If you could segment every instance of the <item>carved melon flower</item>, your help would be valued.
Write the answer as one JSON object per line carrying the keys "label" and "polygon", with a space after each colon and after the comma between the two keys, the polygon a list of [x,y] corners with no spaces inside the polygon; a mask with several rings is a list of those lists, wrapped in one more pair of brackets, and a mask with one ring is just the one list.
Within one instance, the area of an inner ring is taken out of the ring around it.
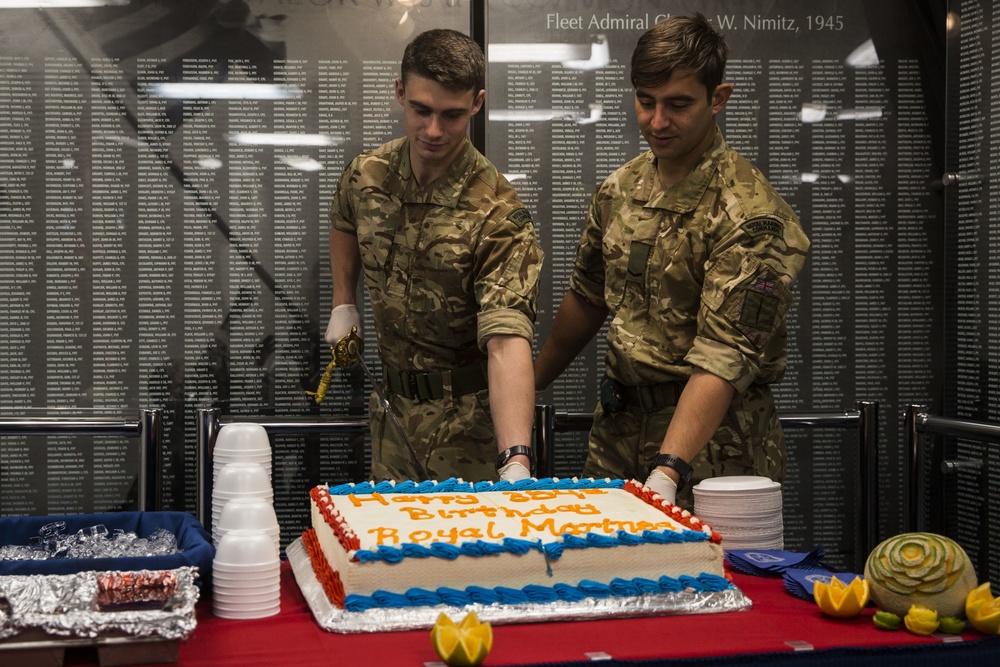
{"label": "carved melon flower", "polygon": [[908,533],[883,542],[870,557],[872,578],[887,589],[898,594],[909,595],[916,593],[932,594],[944,591],[958,579],[966,560],[959,547],[950,539],[929,533]]}
{"label": "carved melon flower", "polygon": [[865,576],[870,582],[872,599],[881,609],[903,616],[912,604],[921,604],[934,610],[943,616],[962,616],[965,596],[976,584],[976,575],[965,551],[951,539],[937,534],[920,532],[903,534],[887,539],[876,547],[869,556],[865,568]]}

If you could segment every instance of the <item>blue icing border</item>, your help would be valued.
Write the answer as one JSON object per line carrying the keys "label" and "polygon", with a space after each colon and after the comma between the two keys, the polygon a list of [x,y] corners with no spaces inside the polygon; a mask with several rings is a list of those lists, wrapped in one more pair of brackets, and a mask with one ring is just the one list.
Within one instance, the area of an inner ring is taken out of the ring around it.
{"label": "blue icing border", "polygon": [[[621,546],[632,546],[649,543],[664,544],[709,541],[711,536],[684,527],[680,532],[672,531],[644,531],[640,536],[620,530],[614,537],[589,533],[584,537],[563,533],[559,542],[528,541],[515,538],[505,538],[501,544],[479,540],[467,542],[457,545],[434,543],[428,547],[408,542],[398,547],[380,546],[375,550],[357,550],[354,555],[360,563],[384,562],[395,563],[407,558],[425,558],[432,557],[453,560],[461,556],[478,557],[506,553],[523,554],[535,549],[543,552],[548,559],[558,560],[565,549],[606,548]],[[432,493],[544,490],[624,488],[624,481],[619,479],[529,478],[512,483],[507,481],[470,483],[456,478],[440,481],[413,482],[409,480],[399,483],[388,481],[376,483],[367,482],[343,484],[327,488],[330,496],[403,493],[413,494]]]}
{"label": "blue icing border", "polygon": [[409,480],[398,483],[387,481],[375,483],[370,482],[348,483],[327,487],[329,495],[369,494],[376,492],[383,494],[396,493],[406,493],[410,494],[463,491],[476,493],[492,491],[507,491],[624,488],[624,480],[617,479],[571,478],[529,478],[513,482],[504,481],[494,482],[487,481],[472,483],[453,477],[445,480],[416,482]]}
{"label": "blue icing border", "polygon": [[368,596],[352,594],[346,596],[344,606],[347,611],[359,612],[378,607],[400,608],[444,605],[461,607],[471,603],[494,604],[548,603],[558,601],[576,602],[585,598],[633,597],[645,594],[670,594],[689,589],[696,593],[719,592],[732,589],[734,584],[722,577],[702,572],[698,577],[684,576],[677,578],[662,576],[657,580],[642,578],[630,579],[616,578],[605,584],[589,580],[582,581],[576,586],[561,583],[550,587],[532,584],[522,589],[499,587],[494,589],[472,586],[462,590],[444,587],[433,590],[412,588],[403,593],[391,593],[379,590]]}

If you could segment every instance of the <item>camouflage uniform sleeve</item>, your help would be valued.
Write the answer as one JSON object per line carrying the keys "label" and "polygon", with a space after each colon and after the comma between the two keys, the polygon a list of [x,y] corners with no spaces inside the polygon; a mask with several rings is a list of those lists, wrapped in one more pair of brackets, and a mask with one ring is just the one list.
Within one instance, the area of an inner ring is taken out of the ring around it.
{"label": "camouflage uniform sleeve", "polygon": [[793,212],[789,209],[750,217],[731,229],[716,245],[707,264],[698,319],[698,333],[685,361],[711,372],[732,383],[738,392],[743,392],[752,384],[764,366],[784,365],[787,353],[786,317],[792,301],[792,288],[805,262],[810,243]]}
{"label": "camouflage uniform sleeve", "polygon": [[358,232],[350,196],[350,192],[356,171],[356,161],[353,161],[344,171],[341,176],[331,204],[329,215],[331,226],[340,231],[353,234]]}
{"label": "camouflage uniform sleeve", "polygon": [[475,295],[480,306],[477,334],[478,345],[485,351],[488,340],[495,335],[518,335],[531,341],[533,337],[540,272],[544,255],[536,236],[530,213],[520,205],[514,207],[503,205],[493,212],[494,219],[484,229],[484,234],[476,248]]}
{"label": "camouflage uniform sleeve", "polygon": [[603,252],[603,230],[606,223],[606,210],[600,205],[610,200],[603,187],[592,197],[588,210],[587,222],[576,251],[573,271],[570,277],[570,288],[589,304],[596,307],[605,308],[606,304],[604,291],[605,281],[605,270]]}

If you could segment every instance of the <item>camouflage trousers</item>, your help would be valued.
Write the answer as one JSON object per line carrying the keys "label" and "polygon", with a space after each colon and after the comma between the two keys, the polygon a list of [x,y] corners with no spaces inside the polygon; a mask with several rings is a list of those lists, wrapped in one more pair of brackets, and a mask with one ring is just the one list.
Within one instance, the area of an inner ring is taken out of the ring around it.
{"label": "camouflage trousers", "polygon": [[[451,396],[449,390],[442,399],[411,400],[390,392],[385,394],[391,402],[412,446],[431,479],[437,480],[458,477],[470,482],[499,480],[496,470],[497,443],[489,405],[489,391],[485,390],[460,396]],[[371,479],[376,480],[418,480],[420,476],[403,439],[374,392],[369,399],[369,419],[372,447]]]}
{"label": "camouflage trousers", "polygon": [[[692,487],[705,478],[730,475],[760,475],[782,482],[786,466],[786,444],[770,389],[765,385],[754,385],[743,394],[735,396],[719,428],[707,445],[691,463],[693,469],[691,481],[677,496],[677,504],[693,510]],[[609,414],[598,404],[589,440],[589,451],[582,475],[586,477],[604,477],[645,480],[648,475],[648,464],[658,452],[676,407],[669,405],[645,414],[636,406],[630,406],[620,412]]]}

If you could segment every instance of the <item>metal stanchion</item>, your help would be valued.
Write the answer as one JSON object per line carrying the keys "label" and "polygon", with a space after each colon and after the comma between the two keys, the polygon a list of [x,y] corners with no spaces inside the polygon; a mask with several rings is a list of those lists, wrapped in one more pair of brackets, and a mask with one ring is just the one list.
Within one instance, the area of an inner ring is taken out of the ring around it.
{"label": "metal stanchion", "polygon": [[160,510],[159,482],[161,473],[160,461],[162,440],[162,412],[158,410],[141,410],[139,422],[140,460],[138,476],[138,511]]}
{"label": "metal stanchion", "polygon": [[906,468],[907,472],[905,484],[907,504],[905,508],[904,525],[907,532],[917,532],[921,530],[924,523],[923,508],[924,495],[922,481],[923,458],[922,451],[923,447],[922,436],[920,432],[920,423],[926,418],[927,406],[911,404],[907,406],[904,419],[904,431],[906,438]]}
{"label": "metal stanchion", "polygon": [[221,411],[217,408],[200,408],[197,412],[196,437],[197,457],[197,518],[206,529],[210,531],[212,484],[212,450],[218,430]]}

